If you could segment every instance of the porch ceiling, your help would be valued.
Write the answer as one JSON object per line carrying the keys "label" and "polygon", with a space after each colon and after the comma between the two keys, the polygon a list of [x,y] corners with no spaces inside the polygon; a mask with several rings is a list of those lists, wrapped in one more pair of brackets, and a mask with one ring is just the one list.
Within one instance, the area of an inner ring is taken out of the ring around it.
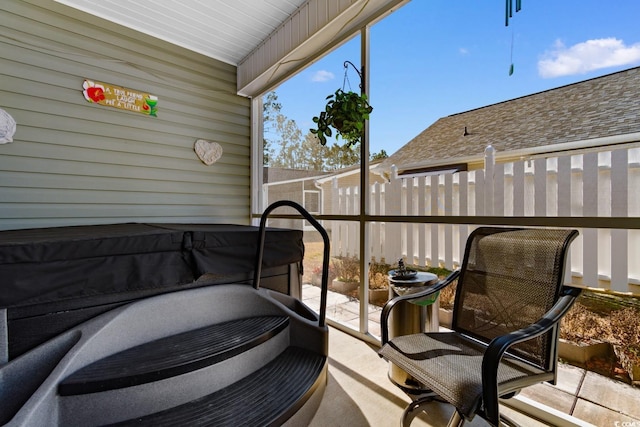
{"label": "porch ceiling", "polygon": [[378,19],[409,0],[227,0],[136,1],[106,0],[55,0],[61,3],[238,67],[238,93],[247,96],[257,95],[271,88],[355,34],[359,28]]}

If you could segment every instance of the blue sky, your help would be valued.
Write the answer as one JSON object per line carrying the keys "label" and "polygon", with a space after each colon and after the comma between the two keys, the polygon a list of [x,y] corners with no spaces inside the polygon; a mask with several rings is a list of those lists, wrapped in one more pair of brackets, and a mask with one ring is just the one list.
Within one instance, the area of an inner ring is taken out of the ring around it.
{"label": "blue sky", "polygon": [[[374,109],[370,119],[370,152],[379,152],[382,148],[390,155],[441,117],[585,80],[640,65],[640,0],[522,0],[522,10],[511,17],[509,26],[505,27],[504,0],[413,0],[373,26],[370,31],[371,63],[370,101]],[[348,59],[359,67],[360,55],[360,41],[358,36],[299,73],[276,89],[284,114],[295,121],[304,133],[313,125],[311,118],[319,113],[324,106],[326,96],[343,87],[344,73],[343,62]],[[351,90],[359,91],[357,73],[351,67],[347,72]],[[509,77],[509,67],[513,63],[515,72]]]}

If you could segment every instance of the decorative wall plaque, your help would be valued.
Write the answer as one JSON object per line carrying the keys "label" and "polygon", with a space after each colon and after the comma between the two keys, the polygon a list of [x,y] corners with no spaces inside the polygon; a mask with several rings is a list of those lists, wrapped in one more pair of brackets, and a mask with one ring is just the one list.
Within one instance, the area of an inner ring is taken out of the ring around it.
{"label": "decorative wall plaque", "polygon": [[207,165],[210,165],[214,163],[222,156],[223,150],[220,144],[215,142],[199,139],[194,143],[194,150],[201,161]]}
{"label": "decorative wall plaque", "polygon": [[88,80],[85,80],[83,84],[83,94],[86,100],[90,102],[121,109],[140,113],[151,116],[157,116],[158,105],[158,97],[156,96],[105,83]]}

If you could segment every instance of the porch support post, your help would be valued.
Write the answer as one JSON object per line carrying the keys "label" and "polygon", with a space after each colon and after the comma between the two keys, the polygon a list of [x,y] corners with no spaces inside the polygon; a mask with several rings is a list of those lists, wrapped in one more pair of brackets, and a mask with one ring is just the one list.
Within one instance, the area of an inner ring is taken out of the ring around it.
{"label": "porch support post", "polygon": [[252,167],[251,180],[251,194],[255,196],[250,199],[251,205],[249,215],[252,225],[257,226],[260,222],[260,218],[252,218],[252,213],[261,214],[265,208],[268,201],[267,196],[262,193],[268,191],[263,185],[263,124],[263,107],[262,96],[258,96],[251,99],[251,163]]}
{"label": "porch support post", "polygon": [[[366,217],[369,213],[369,201],[370,197],[369,178],[369,121],[365,120],[361,144],[360,197],[359,221],[360,285],[360,332],[364,334],[368,333],[368,315],[369,295],[368,291],[369,287],[368,278],[370,256],[369,233],[369,229]],[[361,30],[361,93],[369,95],[369,52],[369,26],[365,25]]]}

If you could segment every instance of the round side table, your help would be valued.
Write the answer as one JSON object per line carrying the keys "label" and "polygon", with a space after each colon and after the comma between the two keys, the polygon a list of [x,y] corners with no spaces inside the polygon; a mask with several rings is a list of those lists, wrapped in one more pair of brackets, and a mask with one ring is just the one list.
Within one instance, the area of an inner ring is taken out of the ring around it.
{"label": "round side table", "polygon": [[[415,304],[405,301],[400,302],[391,312],[389,320],[389,338],[416,333],[438,331],[439,323],[437,318],[438,310],[438,304],[433,303],[437,301],[438,293],[435,293],[432,298]],[[438,281],[437,275],[426,272],[417,272],[415,277],[403,280],[394,278],[396,270],[391,270],[388,275],[389,285],[389,298],[414,293]],[[395,365],[390,363],[388,376],[391,380],[402,388],[412,391],[422,390],[421,384],[417,380]]]}

